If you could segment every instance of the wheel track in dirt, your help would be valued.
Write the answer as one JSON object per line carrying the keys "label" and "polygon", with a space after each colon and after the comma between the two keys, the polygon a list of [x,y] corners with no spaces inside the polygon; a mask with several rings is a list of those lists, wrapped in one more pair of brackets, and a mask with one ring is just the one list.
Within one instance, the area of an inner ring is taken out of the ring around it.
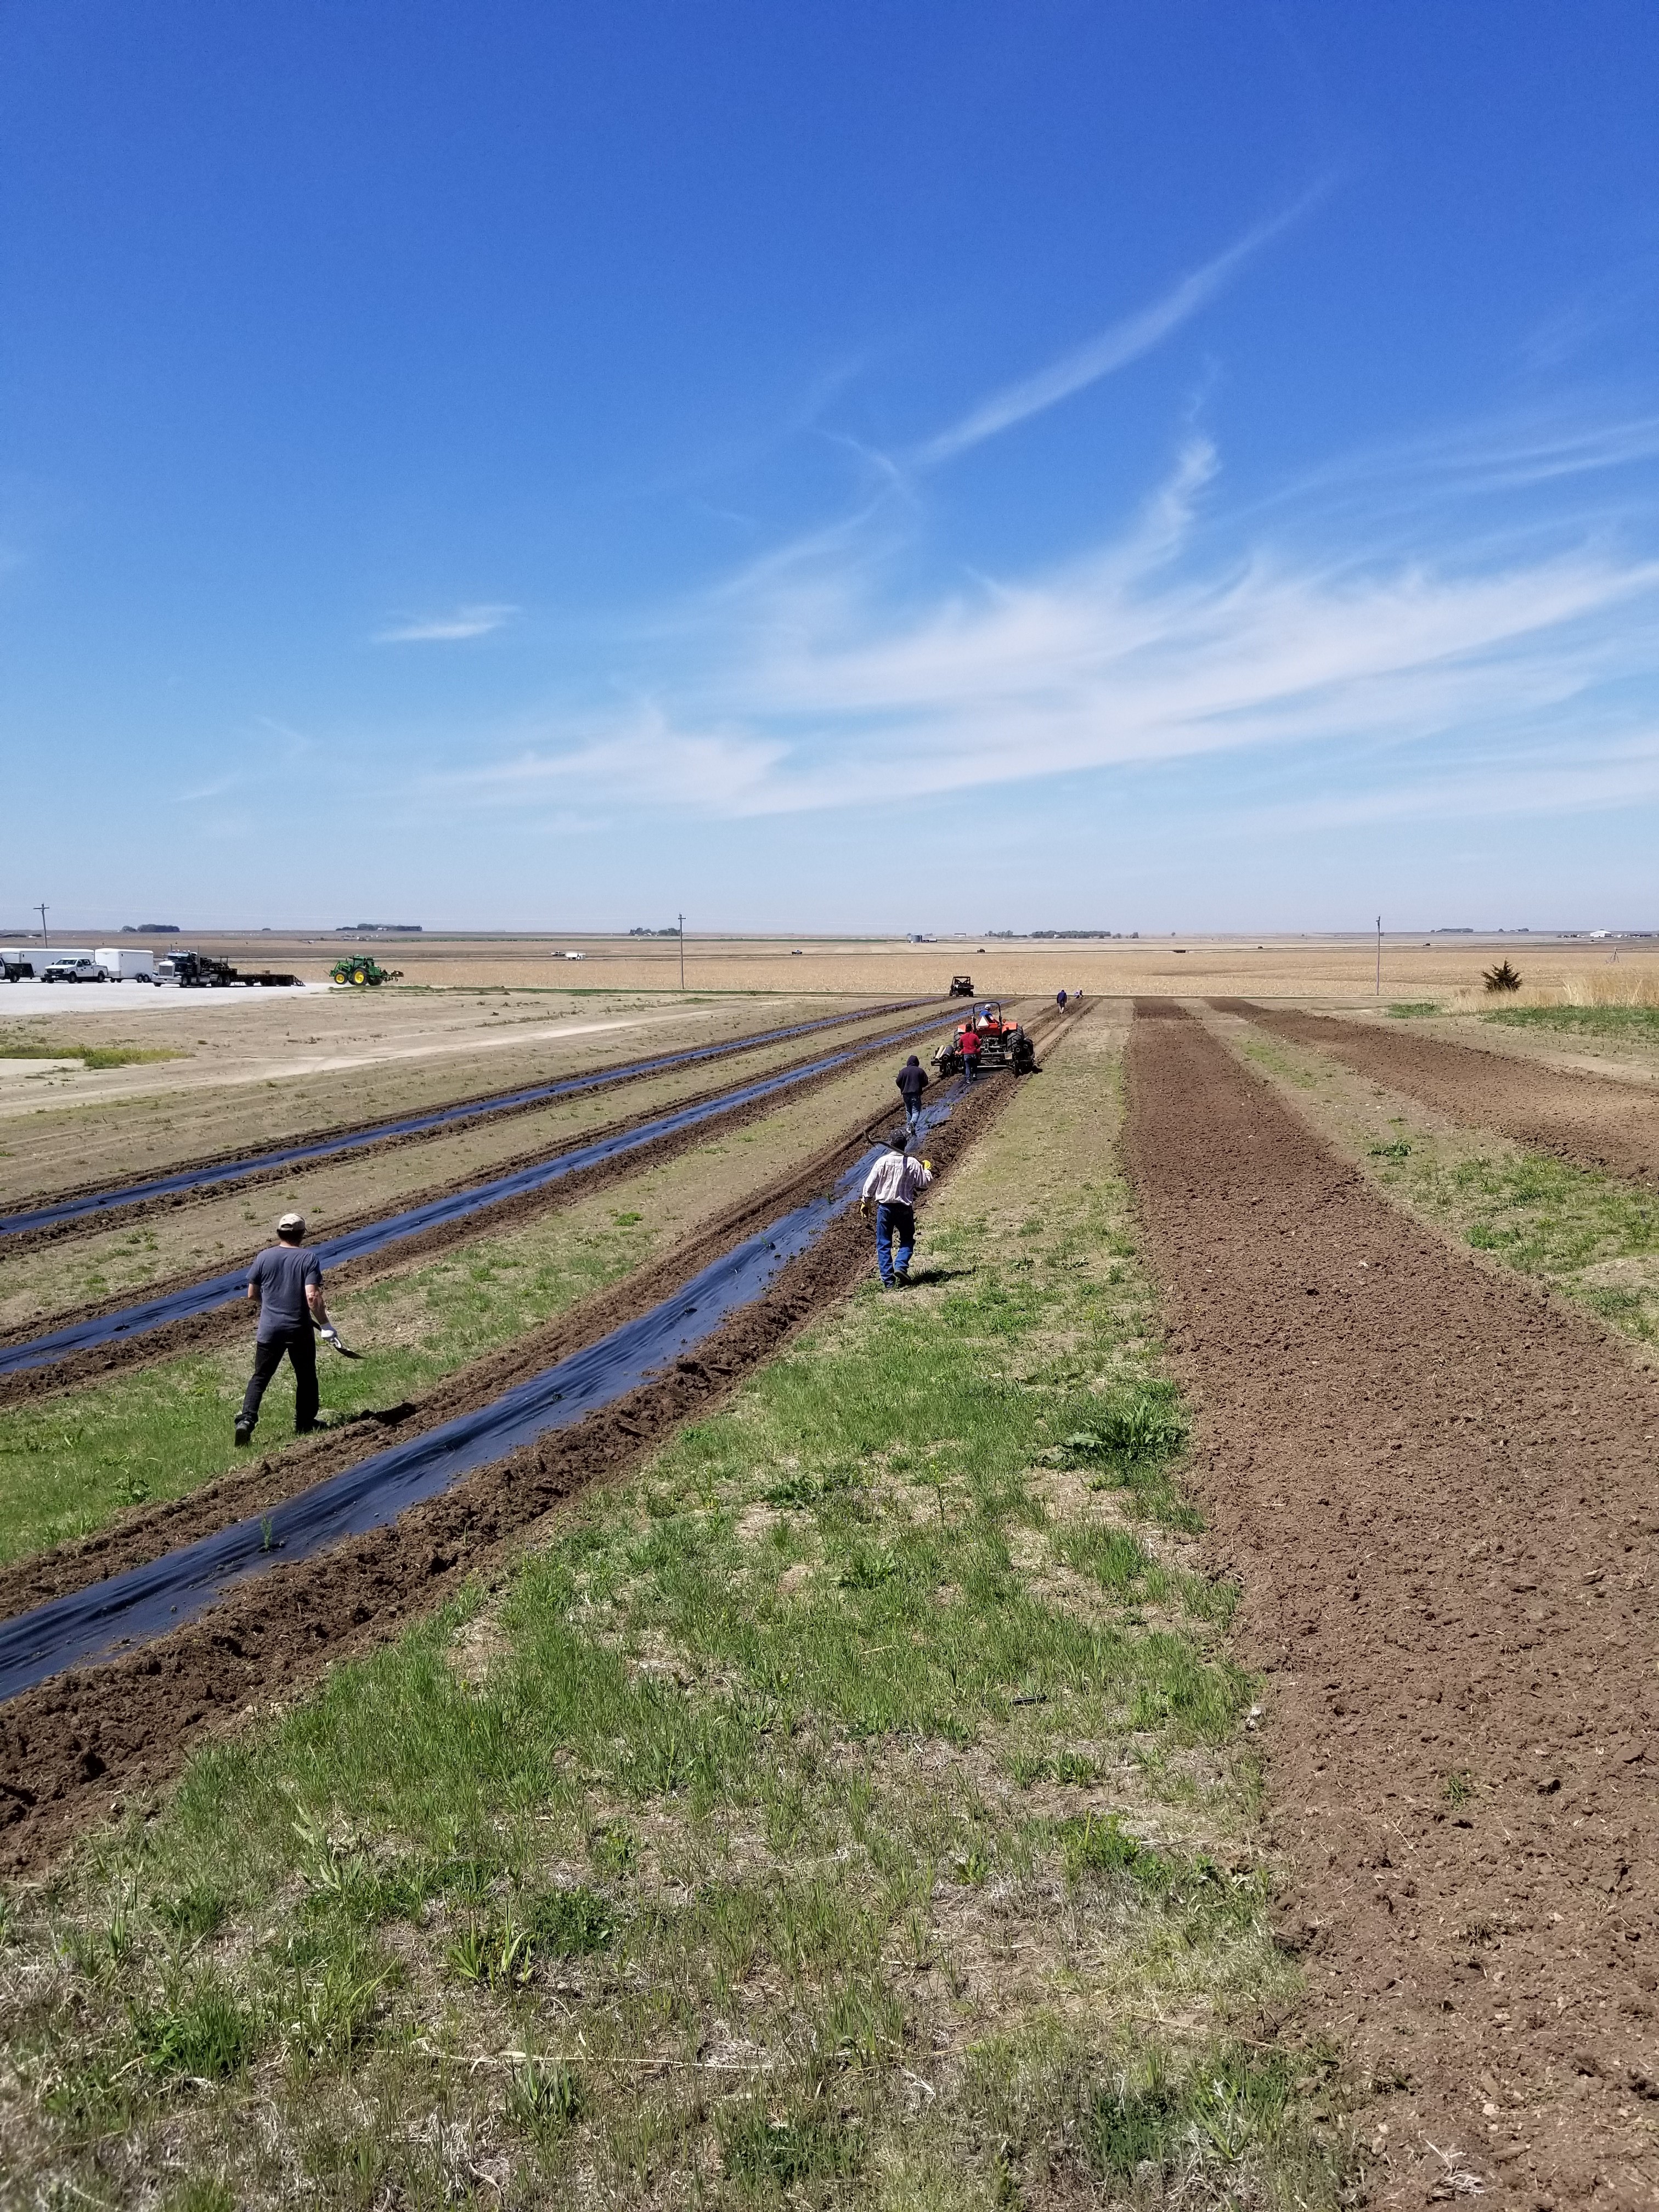
{"label": "wheel track in dirt", "polygon": [[[412,1131],[395,1126],[408,1117],[381,1115],[374,1121],[331,1125],[283,1139],[281,1147],[305,1151],[309,1156],[264,1163],[274,1148],[270,1143],[242,1146],[194,1159],[188,1171],[208,1171],[248,1163],[247,1172],[203,1188],[155,1194],[67,1220],[6,1231],[0,1235],[0,1255],[20,1254],[193,1207],[337,1161],[349,1145],[352,1159],[376,1160],[387,1154],[546,1110],[562,1097],[574,1098],[599,1091],[620,1090],[691,1065],[711,1066],[772,1042],[922,1008],[929,1000],[867,1007],[777,1030],[766,1031],[641,1062],[626,1061],[544,1079],[548,1089],[568,1083],[568,1091],[492,1105],[505,1094],[498,1090],[424,1109],[434,1116],[455,1115]],[[128,1185],[106,1179],[52,1192],[43,1202],[50,1206],[94,1199]],[[158,1179],[185,1170],[155,1170]],[[538,1088],[538,1078],[514,1089]],[[383,1127],[385,1135],[368,1134]]]}
{"label": "wheel track in dirt", "polygon": [[[775,1096],[748,1101],[619,1156],[577,1170],[539,1189],[508,1197],[458,1220],[415,1232],[369,1255],[329,1267],[328,1283],[337,1291],[361,1288],[428,1257],[489,1237],[499,1237],[615,1183],[667,1163],[715,1136],[740,1129],[844,1078],[865,1061],[910,1038],[913,1023],[899,1032],[852,1042],[842,1062]],[[236,1340],[246,1333],[247,1317],[240,1304],[232,1304],[68,1355],[43,1366],[0,1376],[0,1409],[193,1351]],[[490,1166],[488,1178],[493,1181],[623,1134],[668,1112],[689,1111],[723,1094],[724,1085],[571,1136]],[[123,1311],[135,1302],[131,1291],[52,1314],[0,1334],[0,1347],[27,1342],[45,1332]],[[465,1192],[481,1180],[476,1170],[427,1190],[403,1194],[392,1210],[400,1212]],[[222,1261],[212,1267],[144,1285],[143,1299],[161,1297],[227,1271]],[[386,1218],[383,1206],[328,1224],[330,1238],[345,1236]],[[769,1081],[822,1056],[814,1052],[754,1079]]]}
{"label": "wheel track in dirt", "polygon": [[[635,1466],[684,1420],[708,1413],[873,1265],[869,1226],[854,1212],[836,1222],[812,1249],[788,1265],[761,1298],[732,1316],[699,1352],[613,1406],[481,1470],[389,1526],[239,1587],[185,1629],[103,1664],[76,1668],[0,1707],[0,1865],[22,1874],[46,1865],[85,1820],[131,1808],[174,1773],[194,1746],[276,1699],[289,1702],[337,1660],[366,1651],[452,1595],[469,1577],[501,1574],[535,1522],[589,1485]],[[868,1146],[866,1126],[696,1241],[534,1337],[457,1376],[412,1413],[400,1438],[489,1399],[647,1306]],[[71,1588],[77,1553],[91,1581],[260,1508],[259,1481],[270,1478],[267,1501],[316,1480],[383,1443],[380,1430],[356,1438],[342,1434],[198,1494],[210,1515],[198,1523],[162,1511],[121,1524],[101,1562],[82,1547],[45,1557],[38,1601],[52,1594],[55,1560]],[[929,1142],[941,1174],[946,1174],[1014,1095],[1013,1078],[982,1080]],[[1036,1041],[1053,1041],[1079,1018],[1068,1012],[1032,1029]]]}
{"label": "wheel track in dirt", "polygon": [[1460,2150],[1493,2204],[1633,2206],[1659,2196],[1659,2075],[1654,1991],[1659,1985],[1659,1748],[1652,1612],[1659,1558],[1654,1476],[1659,1394],[1590,1323],[1464,1261],[1388,1205],[1197,1021],[1162,1001],[1138,1006],[1129,1051],[1125,1159],[1165,1301],[1171,1362],[1199,1408],[1194,1468],[1218,1559],[1243,1586],[1236,1632],[1243,1656],[1268,1674],[1267,1784],[1273,1837],[1294,1872],[1285,1936],[1304,1955],[1311,2024],[1341,2038],[1377,2081],[1410,2080],[1369,2116],[1391,2124],[1367,2201],[1416,2205],[1454,2193],[1431,2144]]}
{"label": "wheel track in dirt", "polygon": [[1206,1002],[1219,1012],[1238,1016],[1284,1039],[1327,1053],[1364,1077],[1419,1100],[1454,1120],[1493,1130],[1510,1139],[1571,1161],[1650,1185],[1659,1183],[1659,1099],[1650,1086],[1618,1076],[1570,1073],[1508,1054],[1409,1032],[1261,1006],[1244,999],[1213,998]]}

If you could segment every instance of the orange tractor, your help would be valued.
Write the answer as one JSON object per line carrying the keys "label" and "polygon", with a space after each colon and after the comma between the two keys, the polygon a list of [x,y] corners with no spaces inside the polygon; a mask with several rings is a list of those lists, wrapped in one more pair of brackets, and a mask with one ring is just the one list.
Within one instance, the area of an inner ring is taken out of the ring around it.
{"label": "orange tractor", "polygon": [[987,1001],[976,1006],[948,1040],[933,1054],[933,1065],[942,1076],[954,1075],[964,1066],[961,1040],[970,1027],[977,1035],[979,1045],[978,1066],[981,1073],[1006,1066],[1018,1075],[1030,1072],[1036,1065],[1034,1046],[1022,1024],[1005,1016],[1000,1001]]}

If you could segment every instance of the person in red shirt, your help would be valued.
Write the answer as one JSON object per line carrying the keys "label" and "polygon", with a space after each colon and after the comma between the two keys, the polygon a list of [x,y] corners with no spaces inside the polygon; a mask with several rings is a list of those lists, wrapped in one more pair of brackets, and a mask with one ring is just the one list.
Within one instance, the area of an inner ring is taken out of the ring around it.
{"label": "person in red shirt", "polygon": [[976,1077],[980,1049],[980,1040],[975,1028],[969,1024],[964,1030],[960,1039],[960,1046],[966,1079],[970,1084]]}

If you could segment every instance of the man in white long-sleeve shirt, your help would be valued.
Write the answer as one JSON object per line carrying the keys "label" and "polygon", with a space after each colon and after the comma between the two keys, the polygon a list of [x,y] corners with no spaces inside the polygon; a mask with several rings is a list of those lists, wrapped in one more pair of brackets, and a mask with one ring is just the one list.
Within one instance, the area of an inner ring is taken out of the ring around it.
{"label": "man in white long-sleeve shirt", "polygon": [[[878,1264],[883,1287],[887,1290],[907,1283],[915,1243],[914,1198],[933,1180],[930,1163],[907,1154],[908,1132],[899,1130],[889,1140],[889,1149],[872,1167],[864,1186],[860,1203],[861,1214],[875,1200]],[[890,1249],[896,1239],[896,1255]]]}

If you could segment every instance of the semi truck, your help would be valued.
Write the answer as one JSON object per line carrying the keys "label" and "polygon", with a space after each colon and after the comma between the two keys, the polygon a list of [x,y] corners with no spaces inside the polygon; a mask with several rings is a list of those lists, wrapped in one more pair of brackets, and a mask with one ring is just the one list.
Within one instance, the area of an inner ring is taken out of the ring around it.
{"label": "semi truck", "polygon": [[271,971],[240,971],[226,961],[182,947],[157,963],[153,978],[158,987],[171,985],[186,988],[287,988],[297,986],[301,979],[293,974]]}

